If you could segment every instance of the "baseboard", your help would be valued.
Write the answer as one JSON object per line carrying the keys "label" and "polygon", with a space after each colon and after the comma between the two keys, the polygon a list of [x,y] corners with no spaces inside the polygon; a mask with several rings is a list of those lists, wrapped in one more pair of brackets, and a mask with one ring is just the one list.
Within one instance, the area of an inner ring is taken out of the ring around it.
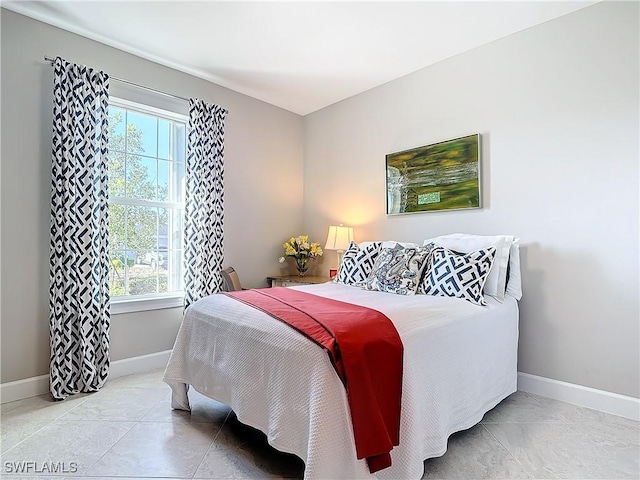
{"label": "baseboard", "polygon": [[49,375],[40,375],[42,376],[33,377],[21,380],[10,382],[0,384],[0,403],[4,404],[10,402],[44,394],[49,391]]}
{"label": "baseboard", "polygon": [[113,379],[119,377],[136,373],[140,373],[154,369],[166,367],[171,353],[171,350],[164,351],[115,361],[111,363],[109,378]]}
{"label": "baseboard", "polygon": [[[518,372],[518,390],[527,392],[632,419],[640,422],[640,399],[529,374]],[[119,360],[111,363],[110,374],[111,379],[131,374],[140,373],[157,368],[163,368],[167,363],[172,350],[168,350],[151,354]],[[0,384],[0,404],[48,393],[49,389],[49,375],[43,375],[22,380]]]}
{"label": "baseboard", "polygon": [[566,402],[635,420],[640,422],[640,399],[632,397],[556,380],[520,372],[518,372],[518,390]]}
{"label": "baseboard", "polygon": [[[162,368],[166,366],[170,356],[171,350],[159,352],[115,361],[111,362],[109,377],[111,379],[135,373],[140,373],[158,368]],[[45,394],[49,392],[49,375],[42,375],[21,380],[0,384],[0,403],[5,403],[31,397]]]}

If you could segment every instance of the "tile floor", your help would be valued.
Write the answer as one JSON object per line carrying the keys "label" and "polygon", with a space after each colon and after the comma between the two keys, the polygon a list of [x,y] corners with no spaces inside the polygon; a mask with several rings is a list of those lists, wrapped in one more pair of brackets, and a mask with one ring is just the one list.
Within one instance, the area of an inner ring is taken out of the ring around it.
{"label": "tile floor", "polygon": [[[303,474],[304,463],[295,456],[278,452],[267,445],[261,433],[238,422],[230,408],[191,391],[193,413],[171,411],[169,404],[169,389],[161,380],[162,370],[114,379],[99,393],[71,397],[63,402],[54,402],[46,395],[1,405],[1,474],[3,479],[32,477],[61,479],[65,477],[101,479],[108,478],[181,478],[188,479],[247,478],[300,478]],[[517,392],[486,415],[481,423],[450,438],[448,452],[442,457],[425,461],[425,479],[520,479],[539,478],[588,479],[640,479],[640,423],[622,418],[529,394]],[[47,473],[45,465],[57,466],[61,471]],[[27,472],[16,472],[20,465]]]}

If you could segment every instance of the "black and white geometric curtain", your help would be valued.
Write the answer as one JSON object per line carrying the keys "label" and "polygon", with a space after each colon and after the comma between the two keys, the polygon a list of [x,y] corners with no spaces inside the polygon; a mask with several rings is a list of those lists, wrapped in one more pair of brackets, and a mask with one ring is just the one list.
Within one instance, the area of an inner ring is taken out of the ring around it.
{"label": "black and white geometric curtain", "polygon": [[107,164],[109,77],[104,73],[79,65],[69,63],[58,57],[54,63],[54,89],[50,261],[50,389],[54,399],[63,399],[74,393],[98,390],[105,383],[109,370],[109,329],[110,323],[108,273],[108,187]]}
{"label": "black and white geometric curtain", "polygon": [[220,106],[209,104],[201,100],[190,99],[186,172],[186,190],[184,246],[185,250],[185,308],[202,297],[219,292],[222,288],[222,278],[219,273],[223,264],[223,229],[224,213],[223,209],[224,193],[223,185],[224,163],[224,123],[227,112]]}

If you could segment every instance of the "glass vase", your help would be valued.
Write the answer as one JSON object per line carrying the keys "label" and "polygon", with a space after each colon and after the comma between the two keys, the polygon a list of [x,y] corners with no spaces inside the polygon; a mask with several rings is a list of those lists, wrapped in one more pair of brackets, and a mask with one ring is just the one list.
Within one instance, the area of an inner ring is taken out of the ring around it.
{"label": "glass vase", "polygon": [[309,258],[305,257],[301,257],[303,258],[296,258],[296,266],[298,273],[299,276],[305,276],[306,273],[309,267]]}

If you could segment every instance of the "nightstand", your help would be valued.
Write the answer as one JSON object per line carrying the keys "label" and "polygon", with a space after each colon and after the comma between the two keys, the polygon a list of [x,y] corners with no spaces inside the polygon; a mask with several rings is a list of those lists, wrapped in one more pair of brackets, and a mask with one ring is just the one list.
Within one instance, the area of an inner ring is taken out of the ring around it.
{"label": "nightstand", "polygon": [[290,275],[285,276],[270,276],[266,279],[271,283],[271,287],[275,287],[280,286],[285,287],[325,283],[331,281],[332,279],[328,277],[316,276],[308,276]]}

